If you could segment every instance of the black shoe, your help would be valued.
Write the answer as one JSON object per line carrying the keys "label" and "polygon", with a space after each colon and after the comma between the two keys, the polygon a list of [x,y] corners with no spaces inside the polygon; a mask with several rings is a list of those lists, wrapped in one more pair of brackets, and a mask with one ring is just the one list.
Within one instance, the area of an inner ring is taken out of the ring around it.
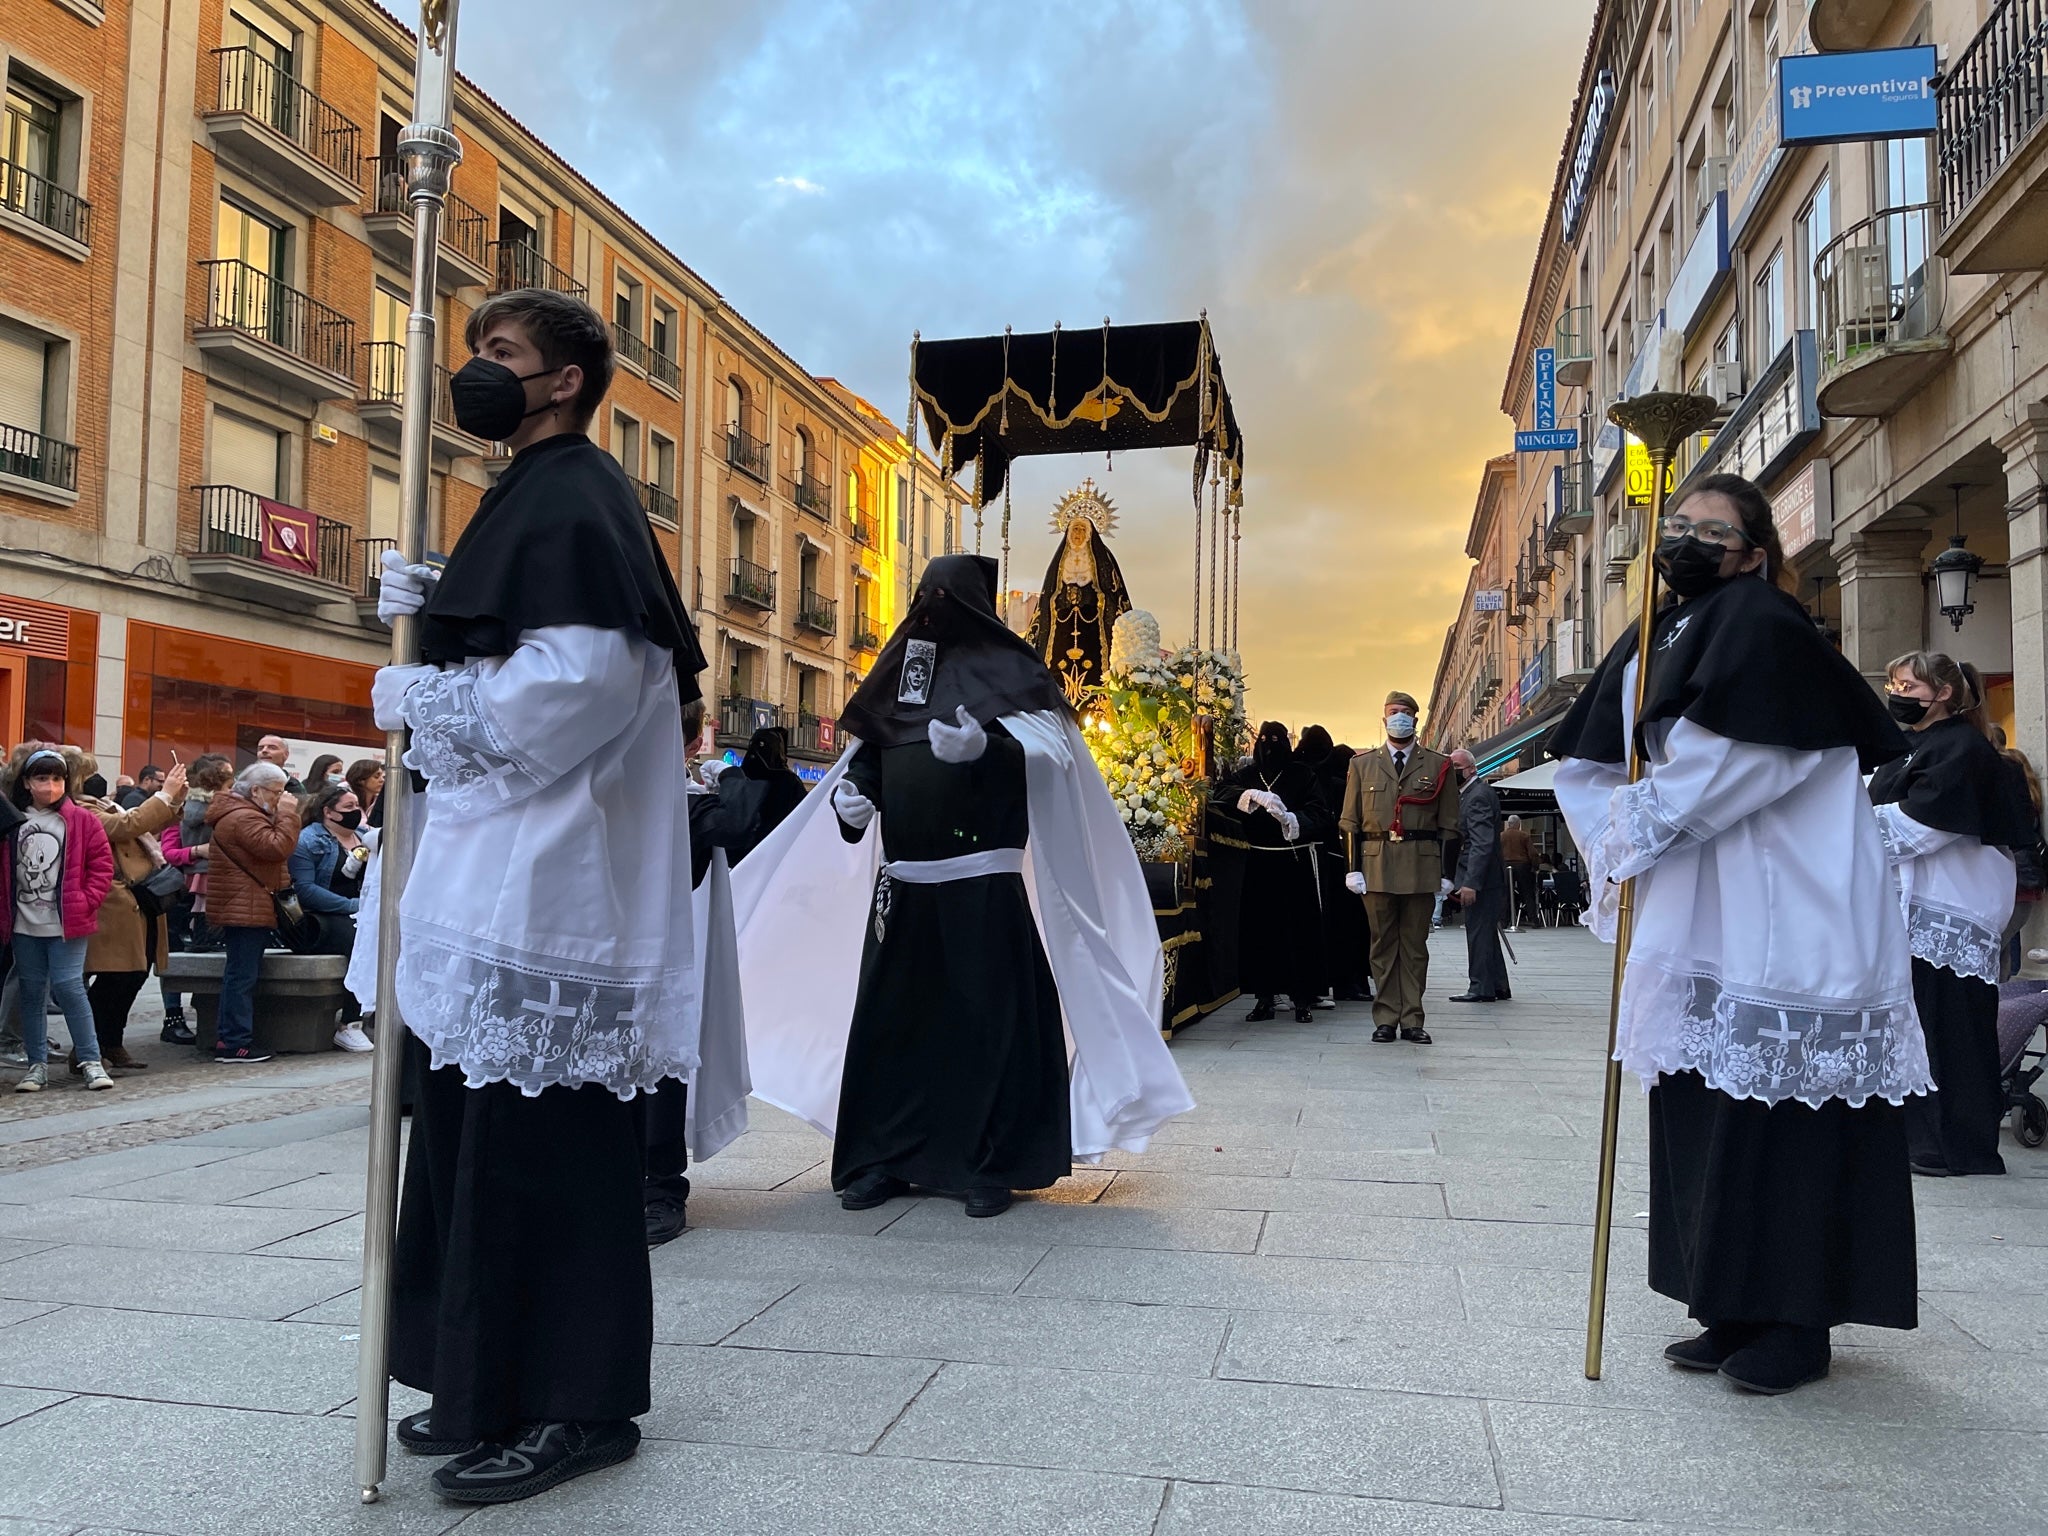
{"label": "black shoe", "polygon": [[196,1035],[188,1025],[182,1010],[173,1010],[166,1013],[159,1039],[164,1043],[189,1046],[196,1043]]}
{"label": "black shoe", "polygon": [[1313,1023],[1315,1019],[1315,1009],[1310,1006],[1297,1006],[1294,1010],[1293,1016],[1295,1021],[1299,1023]]}
{"label": "black shoe", "polygon": [[641,1440],[637,1423],[626,1420],[594,1423],[544,1423],[527,1426],[512,1443],[482,1445],[447,1462],[433,1474],[432,1485],[443,1498],[461,1503],[498,1504],[529,1498],[583,1474],[624,1461],[634,1454]]}
{"label": "black shoe", "polygon": [[1371,1038],[1373,1043],[1390,1043],[1396,1039],[1396,1031],[1393,1025],[1379,1025],[1374,1030]]}
{"label": "black shoe", "polygon": [[1928,1177],[1940,1177],[1945,1178],[1951,1176],[1951,1170],[1943,1163],[1912,1160],[1909,1165],[1913,1174]]}
{"label": "black shoe", "polygon": [[1771,1326],[1753,1342],[1733,1354],[1720,1366],[1720,1373],[1745,1391],[1768,1396],[1782,1395],[1828,1375],[1832,1356],[1827,1329],[1780,1324]]}
{"label": "black shoe", "polygon": [[1424,1045],[1433,1044],[1432,1038],[1424,1027],[1404,1027],[1400,1032],[1401,1039],[1406,1042]]}
{"label": "black shoe", "polygon": [[1757,1325],[1744,1323],[1720,1323],[1706,1326],[1705,1331],[1691,1339],[1673,1342],[1664,1349],[1664,1359],[1685,1369],[1707,1372],[1718,1371],[1730,1357],[1756,1340],[1762,1330]]}
{"label": "black shoe", "polygon": [[1488,1003],[1503,1000],[1492,995],[1482,995],[1469,992],[1450,996],[1447,1000],[1456,1003]]}
{"label": "black shoe", "polygon": [[842,1210],[857,1211],[875,1208],[907,1194],[910,1188],[904,1181],[883,1173],[870,1173],[854,1181],[840,1195]]}
{"label": "black shoe", "polygon": [[395,1434],[401,1447],[412,1454],[427,1456],[451,1456],[465,1454],[478,1448],[478,1441],[439,1437],[433,1431],[430,1424],[431,1410],[405,1416],[397,1424]]}
{"label": "black shoe", "polygon": [[1246,1022],[1261,1022],[1275,1019],[1275,1002],[1269,998],[1260,998],[1253,1009],[1246,1016]]}
{"label": "black shoe", "polygon": [[648,1180],[643,1187],[645,1226],[647,1244],[650,1248],[660,1246],[681,1235],[687,1228],[686,1206],[690,1188],[687,1178],[663,1177]]}
{"label": "black shoe", "polygon": [[969,1191],[965,1197],[965,1212],[969,1217],[984,1218],[998,1216],[1010,1208],[1013,1199],[1011,1190],[995,1188],[977,1188]]}

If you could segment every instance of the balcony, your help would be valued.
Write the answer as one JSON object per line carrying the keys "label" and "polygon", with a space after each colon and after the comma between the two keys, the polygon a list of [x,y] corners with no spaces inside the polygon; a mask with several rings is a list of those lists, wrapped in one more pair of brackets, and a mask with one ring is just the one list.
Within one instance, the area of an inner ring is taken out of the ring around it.
{"label": "balcony", "polygon": [[877,521],[871,508],[857,506],[848,506],[848,530],[857,543],[867,546],[874,546],[877,538]]}
{"label": "balcony", "polygon": [[826,597],[813,590],[801,589],[796,617],[796,627],[826,636],[834,634],[836,629],[837,600]]}
{"label": "balcony", "polygon": [[[364,162],[368,173],[363,220],[371,243],[391,259],[410,269],[413,241],[413,215],[402,157],[373,157]],[[441,219],[437,287],[445,295],[466,287],[487,286],[491,278],[489,219],[481,210],[450,194]]]}
{"label": "balcony", "polygon": [[1812,0],[1808,15],[1808,28],[1815,50],[1822,52],[1839,52],[1873,47],[1893,6],[1893,0]]}
{"label": "balcony", "polygon": [[1938,112],[1937,155],[1941,212],[1938,250],[1955,273],[1980,274],[2035,270],[2048,265],[2048,139],[2039,128],[2048,111],[2048,79],[2044,76],[2044,50],[2048,50],[2048,0],[1999,0],[1977,35],[1936,84]]}
{"label": "balcony", "polygon": [[[364,387],[355,405],[361,422],[390,446],[397,447],[402,432],[405,350],[403,341],[364,343]],[[462,430],[455,424],[449,369],[436,365],[430,440],[435,453],[445,459],[488,454],[491,444]]]}
{"label": "balcony", "polygon": [[1940,258],[1932,255],[1933,203],[1885,210],[1852,226],[1823,249],[1815,263],[1819,374],[1816,400],[1824,417],[1882,417],[1891,414],[1946,364],[1953,345],[1941,328],[1945,285]]}
{"label": "balcony", "polygon": [[735,425],[728,427],[726,435],[726,461],[728,465],[765,484],[769,474],[769,451],[766,443]]}
{"label": "balcony", "polygon": [[766,611],[773,611],[776,605],[776,574],[772,571],[744,558],[736,558],[732,561],[726,596],[732,601]]}
{"label": "balcony", "polygon": [[1605,540],[1606,581],[1617,584],[1625,581],[1630,567],[1638,557],[1640,550],[1639,533],[1635,519],[1635,514],[1624,514],[1608,527]]}
{"label": "balcony", "polygon": [[0,222],[26,226],[24,232],[74,257],[89,255],[91,207],[84,199],[10,161],[0,159]]}
{"label": "balcony", "polygon": [[78,450],[76,446],[27,429],[0,424],[0,489],[18,490],[42,500],[70,502],[76,500]]}
{"label": "balcony", "polygon": [[231,362],[310,401],[355,399],[353,323],[347,316],[290,287],[268,273],[239,260],[216,260],[197,263],[205,277],[204,311],[194,322],[194,341],[201,351]]}
{"label": "balcony", "polygon": [[871,655],[878,652],[881,646],[881,637],[874,627],[871,618],[863,613],[857,612],[849,643],[854,653]]}
{"label": "balcony", "polygon": [[675,531],[679,525],[679,504],[675,494],[655,484],[635,479],[633,484],[644,512],[651,522],[667,531]]}
{"label": "balcony", "polygon": [[385,551],[396,549],[398,541],[392,538],[369,538],[355,540],[357,577],[355,603],[359,620],[366,624],[383,624],[377,613],[380,588],[381,557]]}
{"label": "balcony", "polygon": [[804,478],[792,480],[790,492],[791,498],[799,510],[810,514],[822,520],[828,516],[829,500],[824,484],[817,477],[808,475]]}
{"label": "balcony", "polygon": [[1550,553],[1569,549],[1576,537],[1590,531],[1594,520],[1595,500],[1593,492],[1594,476],[1590,458],[1573,458],[1561,467],[1560,491],[1557,502],[1545,530],[1544,549]]}
{"label": "balcony", "polygon": [[1592,378],[1595,359],[1592,306],[1586,305],[1569,308],[1560,315],[1555,329],[1554,342],[1557,384],[1570,387],[1584,387]]}
{"label": "balcony", "polygon": [[787,712],[771,701],[738,696],[722,698],[719,702],[717,740],[722,745],[743,746],[749,742],[754,732],[761,729],[790,728]]}
{"label": "balcony", "polygon": [[213,105],[202,114],[216,149],[257,169],[315,207],[355,204],[361,197],[359,131],[354,123],[274,64],[245,47],[215,50],[216,79]]}
{"label": "balcony", "polygon": [[1596,671],[1598,659],[1594,654],[1592,625],[1585,619],[1566,619],[1559,622],[1556,630],[1555,657],[1558,681],[1582,685]]}
{"label": "balcony", "polygon": [[614,322],[611,326],[612,337],[615,353],[621,362],[644,377],[648,374],[650,353],[648,346],[629,328]]}
{"label": "balcony", "polygon": [[538,288],[562,293],[587,300],[587,289],[542,255],[535,247],[522,241],[500,239],[489,242],[488,250],[493,292],[504,292],[524,288]]}
{"label": "balcony", "polygon": [[[195,485],[198,504],[198,540],[187,559],[193,584],[233,597],[309,612],[356,595],[351,583],[352,529],[346,524],[271,503],[271,507],[294,516],[281,535],[274,526],[270,542],[266,541],[265,499],[251,491],[228,485]],[[295,549],[300,521],[312,523],[312,548]]]}
{"label": "balcony", "polygon": [[793,753],[810,755],[829,760],[839,749],[835,721],[808,713],[799,707],[795,727],[791,734],[790,749]]}

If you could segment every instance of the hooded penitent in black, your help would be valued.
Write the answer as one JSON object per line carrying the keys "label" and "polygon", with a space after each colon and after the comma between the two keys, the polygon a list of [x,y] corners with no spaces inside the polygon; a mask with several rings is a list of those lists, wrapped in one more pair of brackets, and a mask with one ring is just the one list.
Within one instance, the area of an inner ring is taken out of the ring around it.
{"label": "hooded penitent in black", "polygon": [[[1257,999],[1270,999],[1286,992],[1300,1009],[1311,1006],[1323,988],[1321,897],[1315,865],[1317,842],[1333,833],[1333,822],[1313,769],[1290,748],[1286,725],[1268,721],[1260,727],[1250,763],[1220,778],[1213,793],[1213,802],[1240,817],[1245,841],[1249,844],[1241,906],[1239,964],[1239,987]],[[1281,818],[1263,805],[1241,810],[1246,792],[1272,793],[1295,818],[1295,838],[1288,838]]]}
{"label": "hooded penitent in black", "polygon": [[1341,833],[1334,819],[1342,807],[1353,751],[1346,744],[1334,743],[1326,728],[1313,724],[1300,731],[1296,755],[1314,774],[1325,805],[1332,817],[1328,835],[1319,840],[1317,855],[1318,886],[1322,904],[1321,921],[1324,949],[1321,979],[1338,1000],[1361,1000],[1369,995],[1368,959],[1370,932],[1363,901],[1344,888],[1347,865]]}
{"label": "hooded penitent in black", "polygon": [[682,703],[701,697],[696,678],[706,664],[695,629],[634,490],[619,463],[578,432],[543,439],[521,450],[484,498],[462,534],[421,615],[421,660],[452,665],[472,657],[510,655],[523,631],[552,626],[633,629],[674,654]]}
{"label": "hooded penitent in black", "polygon": [[996,612],[997,561],[978,555],[953,555],[933,559],[925,569],[909,609],[880,654],[873,669],[840,713],[840,729],[866,743],[885,747],[926,740],[930,720],[956,724],[956,710],[963,705],[985,727],[1004,715],[1068,708],[1058,683],[1026,642],[1003,624]]}
{"label": "hooded penitent in black", "polygon": [[[1639,726],[1682,718],[1727,739],[1808,752],[1853,745],[1865,773],[1907,752],[1907,743],[1861,675],[1822,637],[1796,599],[1759,577],[1738,575],[1687,601],[1669,603],[1657,616],[1648,690]],[[1550,756],[1612,762],[1621,761],[1624,674],[1637,649],[1633,625],[1608,652],[1597,673],[1546,743]]]}

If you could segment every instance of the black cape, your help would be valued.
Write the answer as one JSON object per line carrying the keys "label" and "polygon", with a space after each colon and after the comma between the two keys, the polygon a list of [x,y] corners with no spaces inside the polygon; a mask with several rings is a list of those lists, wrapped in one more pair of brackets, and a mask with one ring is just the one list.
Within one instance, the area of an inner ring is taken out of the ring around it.
{"label": "black cape", "polygon": [[[985,727],[1004,715],[1068,707],[1060,686],[1025,640],[1007,628],[996,612],[997,561],[977,555],[950,555],[932,560],[926,567],[909,610],[878,657],[874,667],[840,714],[839,729],[863,742],[888,747],[926,739],[928,723],[935,718],[953,725],[960,705]],[[903,675],[914,643],[936,645],[936,662],[928,678],[906,690]]]}
{"label": "black cape", "polygon": [[696,631],[631,483],[618,462],[578,432],[544,439],[520,451],[481,502],[459,540],[422,614],[422,660],[450,665],[471,657],[510,655],[522,631],[556,625],[635,630],[674,654],[682,703],[702,697],[695,678],[705,664]]}
{"label": "black cape", "polygon": [[1966,720],[1950,717],[1909,735],[1909,755],[1886,764],[1874,776],[1869,789],[1874,804],[1896,804],[1914,820],[1930,828],[1974,837],[1983,843],[2009,848],[2031,848],[2040,841],[2039,824],[2019,776],[1982,733]]}
{"label": "black cape", "polygon": [[[1727,739],[1808,752],[1853,745],[1865,773],[1907,752],[1909,746],[1867,681],[1822,637],[1796,599],[1759,577],[1735,577],[1688,601],[1671,603],[1658,614],[1646,699],[1638,726],[1684,718]],[[1630,625],[1545,745],[1551,757],[1623,762],[1623,690],[1626,666],[1636,653],[1637,634]]]}

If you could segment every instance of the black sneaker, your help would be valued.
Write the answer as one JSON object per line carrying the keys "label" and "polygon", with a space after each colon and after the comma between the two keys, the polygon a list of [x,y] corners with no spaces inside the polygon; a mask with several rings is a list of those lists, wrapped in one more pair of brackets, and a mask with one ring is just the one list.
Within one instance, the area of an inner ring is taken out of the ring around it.
{"label": "black sneaker", "polygon": [[507,1503],[531,1497],[581,1475],[631,1458],[640,1443],[640,1430],[632,1420],[589,1423],[542,1423],[526,1426],[511,1444],[483,1445],[447,1461],[430,1479],[437,1493],[449,1501],[478,1504]]}
{"label": "black sneaker", "polygon": [[228,1048],[216,1044],[212,1051],[212,1058],[216,1063],[241,1065],[267,1062],[273,1059],[272,1054],[254,1047]]}
{"label": "black sneaker", "polygon": [[681,1235],[687,1228],[687,1200],[690,1187],[686,1178],[663,1178],[647,1180],[643,1188],[646,1241],[650,1248],[660,1246]]}
{"label": "black sneaker", "polygon": [[431,1409],[403,1417],[396,1426],[395,1435],[401,1447],[412,1454],[427,1456],[450,1456],[467,1453],[478,1448],[479,1441],[439,1437],[433,1431],[430,1423]]}
{"label": "black sneaker", "polygon": [[899,1179],[884,1173],[870,1173],[854,1181],[840,1194],[842,1209],[852,1211],[871,1209],[908,1194],[909,1186]]}

